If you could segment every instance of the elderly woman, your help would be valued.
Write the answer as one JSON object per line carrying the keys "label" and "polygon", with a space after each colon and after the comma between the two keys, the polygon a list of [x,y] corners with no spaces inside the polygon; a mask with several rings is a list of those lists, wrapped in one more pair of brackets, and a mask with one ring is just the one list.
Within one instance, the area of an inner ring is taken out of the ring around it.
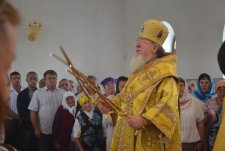
{"label": "elderly woman", "polygon": [[209,131],[208,144],[209,142],[209,147],[210,151],[213,150],[214,143],[221,123],[221,113],[223,100],[225,97],[225,82],[224,80],[220,80],[215,86],[215,92],[217,93],[217,97],[213,98],[208,101],[208,111],[211,115],[210,123],[208,129],[209,127],[208,133]]}
{"label": "elderly woman", "polygon": [[52,128],[54,140],[54,144],[55,150],[60,151],[69,151],[69,147],[71,139],[71,135],[73,127],[75,120],[75,118],[77,111],[76,112],[77,103],[75,99],[75,95],[72,92],[68,91],[66,92],[65,92],[63,96],[62,105],[58,108],[54,118],[54,120]]}
{"label": "elderly woman", "polygon": [[73,136],[75,139],[76,145],[79,151],[102,151],[105,149],[104,146],[103,132],[102,125],[102,115],[98,109],[94,108],[93,109],[93,105],[90,99],[85,95],[81,95],[79,98],[79,104],[81,105],[82,109],[80,110],[80,114],[76,117],[74,126],[73,131]]}
{"label": "elderly woman", "polygon": [[189,94],[188,90],[188,86],[184,79],[180,78],[179,79],[179,99],[180,107],[181,127],[181,134],[182,150],[185,151],[201,151],[203,148],[204,128],[204,123],[203,118],[204,120],[204,114],[202,110],[202,102],[199,101],[191,95]]}

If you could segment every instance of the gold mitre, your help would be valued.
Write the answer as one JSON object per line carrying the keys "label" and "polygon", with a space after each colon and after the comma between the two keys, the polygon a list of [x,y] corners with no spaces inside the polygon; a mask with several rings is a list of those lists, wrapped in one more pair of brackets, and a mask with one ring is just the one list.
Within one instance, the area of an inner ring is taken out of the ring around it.
{"label": "gold mitre", "polygon": [[155,20],[157,19],[151,19],[144,21],[144,23],[143,23],[141,31],[138,37],[140,38],[144,38],[152,41],[156,43],[161,46],[162,46],[167,37],[169,32],[168,33],[168,29],[161,21],[161,19]]}

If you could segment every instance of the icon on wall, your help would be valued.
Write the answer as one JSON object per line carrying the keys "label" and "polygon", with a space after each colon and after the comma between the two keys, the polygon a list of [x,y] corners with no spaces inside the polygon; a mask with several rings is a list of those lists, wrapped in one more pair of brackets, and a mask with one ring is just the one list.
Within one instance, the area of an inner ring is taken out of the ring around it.
{"label": "icon on wall", "polygon": [[42,25],[41,23],[34,20],[34,22],[29,22],[28,27],[29,32],[28,36],[28,40],[33,41],[34,41],[38,38],[37,37],[41,31]]}

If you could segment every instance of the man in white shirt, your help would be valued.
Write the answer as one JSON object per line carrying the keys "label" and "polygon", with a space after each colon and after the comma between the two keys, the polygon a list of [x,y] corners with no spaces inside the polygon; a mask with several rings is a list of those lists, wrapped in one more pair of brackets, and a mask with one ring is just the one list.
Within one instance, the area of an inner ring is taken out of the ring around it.
{"label": "man in white shirt", "polygon": [[63,98],[64,90],[56,87],[57,81],[57,73],[53,70],[49,70],[44,73],[44,76],[46,87],[40,89],[34,92],[32,99],[28,108],[30,110],[30,114],[31,120],[34,130],[35,135],[38,139],[38,143],[39,151],[52,151],[53,149],[52,128],[54,117],[58,107],[60,106]]}
{"label": "man in white shirt", "polygon": [[18,114],[17,103],[17,97],[18,95],[24,88],[21,87],[21,76],[19,72],[15,71],[11,73],[10,76],[10,81],[12,86],[10,90],[10,99],[8,103],[9,108],[14,112],[17,114]]}

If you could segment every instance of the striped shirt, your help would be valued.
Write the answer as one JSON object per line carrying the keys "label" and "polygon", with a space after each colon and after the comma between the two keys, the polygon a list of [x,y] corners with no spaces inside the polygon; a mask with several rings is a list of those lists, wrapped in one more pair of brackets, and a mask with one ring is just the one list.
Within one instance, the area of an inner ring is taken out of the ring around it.
{"label": "striped shirt", "polygon": [[34,92],[33,96],[28,108],[29,110],[38,112],[38,113],[40,124],[41,133],[46,134],[52,134],[52,127],[55,114],[58,108],[61,104],[63,99],[63,95],[65,91],[63,89],[57,88],[53,91],[50,91],[47,87],[44,87]]}

